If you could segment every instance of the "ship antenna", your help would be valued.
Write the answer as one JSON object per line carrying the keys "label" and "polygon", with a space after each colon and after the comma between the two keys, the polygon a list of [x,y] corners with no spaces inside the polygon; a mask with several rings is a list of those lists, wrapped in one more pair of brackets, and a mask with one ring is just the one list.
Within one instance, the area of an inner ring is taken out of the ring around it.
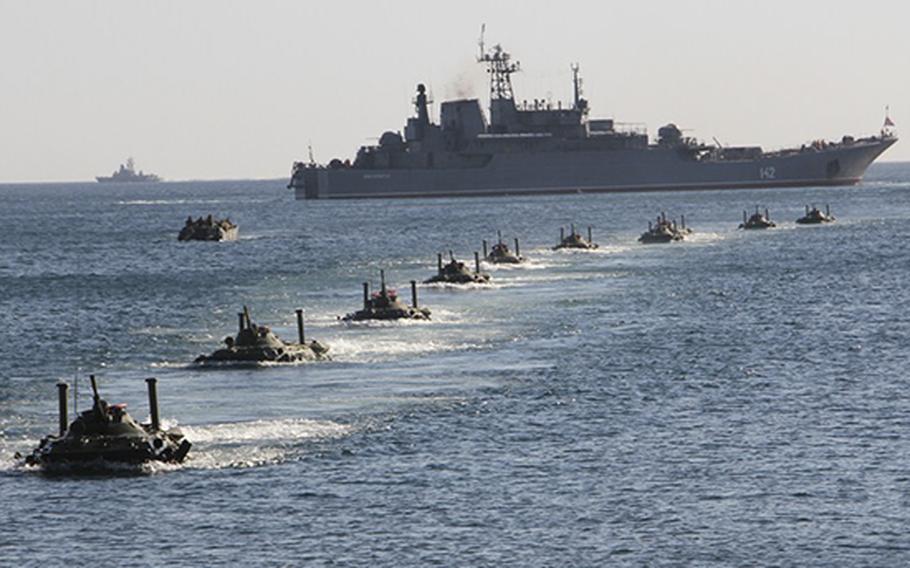
{"label": "ship antenna", "polygon": [[478,45],[479,43],[479,52],[480,54],[478,59],[483,60],[485,52],[485,45],[484,41],[485,29],[485,23],[483,23],[481,27],[481,31],[479,40]]}
{"label": "ship antenna", "polygon": [[573,73],[574,104],[574,109],[578,110],[580,106],[581,97],[583,93],[582,86],[582,80],[579,75],[580,67],[579,63],[575,62],[570,67]]}
{"label": "ship antenna", "polygon": [[309,162],[311,166],[315,166],[316,163],[314,157],[313,148],[311,142],[308,145],[308,154]]}

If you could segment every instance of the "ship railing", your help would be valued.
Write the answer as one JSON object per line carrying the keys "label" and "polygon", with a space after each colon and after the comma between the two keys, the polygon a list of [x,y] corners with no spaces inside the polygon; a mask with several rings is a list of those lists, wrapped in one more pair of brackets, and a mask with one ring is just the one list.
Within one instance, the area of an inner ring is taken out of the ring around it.
{"label": "ship railing", "polygon": [[518,133],[482,133],[477,135],[477,138],[484,139],[518,139],[541,138],[548,138],[553,136],[553,134],[548,132],[520,132]]}
{"label": "ship railing", "polygon": [[762,154],[766,157],[780,157],[808,153],[820,152],[839,148],[865,144],[876,143],[888,138],[874,135],[860,138],[854,138],[851,136],[845,136],[839,141],[831,141],[820,139],[811,141],[799,147],[790,147],[776,148],[768,150]]}

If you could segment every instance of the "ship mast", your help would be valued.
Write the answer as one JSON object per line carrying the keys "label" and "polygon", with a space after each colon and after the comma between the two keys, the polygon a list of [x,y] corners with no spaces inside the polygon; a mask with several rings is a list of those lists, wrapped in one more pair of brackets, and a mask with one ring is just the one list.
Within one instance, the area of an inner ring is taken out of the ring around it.
{"label": "ship mast", "polygon": [[579,75],[580,67],[579,63],[573,63],[570,67],[573,73],[574,101],[574,109],[578,110],[580,104],[582,92],[582,81]]}
{"label": "ship mast", "polygon": [[520,62],[511,62],[511,55],[503,50],[500,44],[495,45],[490,51],[485,51],[484,38],[485,25],[483,24],[479,43],[480,51],[478,62],[487,64],[487,71],[490,75],[490,92],[491,100],[514,100],[513,92],[510,75],[520,70]]}

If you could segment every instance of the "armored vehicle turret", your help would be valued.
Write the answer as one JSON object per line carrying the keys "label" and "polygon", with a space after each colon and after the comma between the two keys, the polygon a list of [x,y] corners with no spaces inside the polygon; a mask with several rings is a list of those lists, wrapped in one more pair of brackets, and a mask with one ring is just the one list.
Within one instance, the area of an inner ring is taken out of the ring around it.
{"label": "armored vehicle turret", "polygon": [[600,246],[593,242],[592,235],[592,229],[589,225],[587,233],[587,239],[577,232],[573,223],[570,228],[570,232],[567,237],[564,228],[560,228],[560,240],[559,244],[553,247],[553,250],[568,249],[582,249],[591,250],[596,249]]}
{"label": "armored vehicle turret", "polygon": [[417,281],[411,280],[412,305],[408,305],[399,298],[396,291],[386,286],[384,270],[380,270],[381,284],[380,290],[370,295],[370,282],[363,282],[363,309],[346,315],[342,319],[346,321],[385,320],[411,319],[416,320],[430,320],[431,311],[427,308],[418,307],[417,288]]}
{"label": "armored vehicle turret", "polygon": [[184,226],[181,230],[178,236],[178,241],[200,240],[203,241],[229,241],[236,240],[238,236],[238,226],[230,221],[228,218],[220,220],[214,219],[212,215],[209,215],[205,218],[200,217],[194,221],[193,216],[188,217]]}
{"label": "armored vehicle turret", "polygon": [[810,211],[810,208],[807,204],[805,210],[805,215],[797,219],[796,223],[801,224],[821,224],[834,222],[836,219],[830,212],[830,206],[826,205],[825,213],[813,206]]}
{"label": "armored vehicle turret", "polygon": [[47,436],[40,441],[39,445],[24,461],[29,465],[38,466],[48,470],[88,470],[102,469],[109,464],[141,464],[154,461],[173,463],[183,462],[192,445],[177,428],[163,429],[160,424],[157,403],[157,381],[153,378],[147,379],[151,421],[147,424],[140,424],[126,412],[126,404],[109,404],[100,397],[95,378],[93,374],[90,378],[93,395],[93,407],[81,413],[72,423],[68,424],[67,383],[58,383],[59,413],[59,434]]}
{"label": "armored vehicle turret", "polygon": [[443,265],[442,254],[438,254],[437,258],[438,264],[438,273],[432,277],[423,282],[427,284],[438,283],[461,284],[487,284],[490,280],[489,274],[481,273],[480,268],[480,260],[478,251],[474,253],[475,263],[475,269],[473,272],[462,262],[455,259],[451,251],[449,251],[450,261],[447,265]]}
{"label": "armored vehicle turret", "polygon": [[497,264],[517,264],[525,262],[526,259],[520,255],[519,238],[514,238],[515,250],[514,254],[503,241],[501,231],[497,231],[498,241],[488,252],[488,244],[486,240],[482,241],[484,260],[485,262]]}
{"label": "armored vehicle turret", "polygon": [[647,244],[667,243],[684,240],[686,236],[692,233],[692,230],[687,227],[685,223],[685,217],[681,215],[681,220],[679,224],[674,220],[669,220],[664,212],[656,218],[656,223],[649,222],[649,229],[639,237],[639,242]]}
{"label": "armored vehicle turret", "polygon": [[252,323],[248,309],[245,305],[242,312],[238,313],[239,325],[238,334],[233,337],[229,336],[224,339],[225,347],[216,351],[210,355],[202,355],[196,358],[195,363],[203,365],[218,364],[253,364],[269,362],[280,363],[291,363],[331,359],[328,354],[329,347],[315,340],[307,342],[305,338],[303,315],[303,309],[296,310],[298,329],[298,343],[289,343],[282,340],[266,326]]}
{"label": "armored vehicle turret", "polygon": [[757,205],[755,212],[752,216],[747,216],[747,212],[743,210],[743,223],[739,225],[739,229],[749,230],[775,228],[776,224],[770,220],[770,217],[767,209],[765,209],[763,216]]}

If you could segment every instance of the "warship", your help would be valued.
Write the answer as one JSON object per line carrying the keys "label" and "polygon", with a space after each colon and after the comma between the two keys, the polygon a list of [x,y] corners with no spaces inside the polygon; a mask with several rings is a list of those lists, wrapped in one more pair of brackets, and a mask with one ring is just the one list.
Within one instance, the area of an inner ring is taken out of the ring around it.
{"label": "warship", "polygon": [[178,235],[178,241],[188,241],[192,240],[211,241],[232,241],[237,239],[238,235],[238,226],[229,219],[214,219],[212,215],[209,215],[205,218],[200,217],[195,220],[191,216],[187,218],[184,226]]}
{"label": "warship", "polygon": [[480,271],[480,257],[478,252],[474,252],[475,268],[473,272],[467,267],[465,263],[455,259],[453,253],[449,250],[450,262],[444,265],[441,253],[437,255],[437,274],[424,281],[425,284],[443,283],[452,284],[488,284],[490,281],[490,275]]}
{"label": "warship", "polygon": [[805,210],[805,215],[796,220],[796,223],[801,224],[821,224],[834,222],[836,219],[830,212],[830,206],[826,205],[825,213],[815,207],[810,208],[807,204]]}
{"label": "warship", "polygon": [[665,213],[661,213],[653,224],[649,221],[649,229],[638,238],[639,242],[646,244],[668,243],[685,240],[686,236],[692,233],[692,230],[686,226],[685,219],[683,215],[679,224],[674,220],[668,219]]}
{"label": "warship", "polygon": [[110,182],[157,182],[162,181],[160,177],[154,174],[148,173],[141,171],[136,172],[133,158],[127,158],[126,164],[121,164],[118,170],[113,172],[111,176],[107,177],[96,177],[97,182],[107,183]]}
{"label": "warship", "polygon": [[570,227],[570,231],[569,235],[565,235],[565,228],[560,228],[560,243],[553,247],[553,250],[570,249],[574,249],[593,250],[599,248],[599,245],[593,242],[592,233],[592,227],[587,227],[587,239],[576,231],[574,223]]}
{"label": "warship", "polygon": [[514,253],[510,250],[507,244],[503,242],[501,231],[497,231],[498,242],[488,251],[488,244],[486,240],[482,240],[483,256],[485,262],[496,264],[519,264],[525,262],[526,259],[520,255],[520,249],[518,237],[514,239],[515,249]]}
{"label": "warship", "polygon": [[757,205],[756,208],[755,213],[748,217],[746,210],[743,211],[743,222],[739,225],[738,229],[751,230],[766,229],[776,227],[776,224],[770,220],[768,209],[765,209],[764,214],[760,212]]}
{"label": "warship", "polygon": [[210,355],[202,355],[196,358],[194,363],[201,366],[234,364],[287,363],[303,362],[330,359],[328,353],[329,347],[315,340],[306,342],[302,309],[296,310],[299,343],[289,343],[282,340],[266,326],[251,322],[249,310],[245,305],[242,312],[238,313],[239,327],[237,336],[229,336],[224,339],[225,347],[214,352]]}
{"label": "warship", "polygon": [[59,434],[44,437],[36,449],[24,459],[26,464],[52,471],[59,470],[74,471],[104,469],[111,464],[137,465],[154,461],[172,463],[182,463],[192,445],[177,428],[163,429],[160,424],[157,401],[157,380],[153,378],[147,379],[150,411],[150,424],[140,424],[126,412],[126,404],[109,404],[100,396],[95,378],[93,374],[90,378],[93,395],[93,408],[81,413],[72,423],[68,424],[67,383],[58,383],[59,413]]}
{"label": "warship", "polygon": [[369,282],[363,282],[363,309],[349,314],[340,319],[344,321],[387,320],[409,319],[416,320],[430,320],[431,311],[427,308],[418,307],[417,288],[417,282],[413,280],[410,282],[412,299],[412,303],[410,307],[399,298],[396,290],[386,287],[384,270],[380,270],[381,285],[380,290],[371,295]]}
{"label": "warship", "polygon": [[715,140],[712,145],[684,135],[682,129],[673,123],[660,127],[653,141],[644,127],[607,118],[590,118],[589,103],[583,96],[579,64],[572,64],[574,100],[565,104],[542,99],[517,101],[510,77],[521,67],[499,44],[487,51],[481,35],[479,62],[487,66],[490,79],[488,117],[477,98],[443,101],[437,123],[431,119],[426,86],[419,84],[414,102],[416,115],[408,119],[403,132],[387,131],[381,135],[376,145],[362,146],[353,160],[334,158],[327,164],[317,164],[310,153],[310,162],[294,162],[289,186],[299,199],[438,197],[665,190],[723,189],[845,185],[859,183],[869,165],[898,139],[888,116],[879,134],[860,138],[846,135],[837,141],[816,140],[803,146],[769,152],[758,146],[724,146]]}

